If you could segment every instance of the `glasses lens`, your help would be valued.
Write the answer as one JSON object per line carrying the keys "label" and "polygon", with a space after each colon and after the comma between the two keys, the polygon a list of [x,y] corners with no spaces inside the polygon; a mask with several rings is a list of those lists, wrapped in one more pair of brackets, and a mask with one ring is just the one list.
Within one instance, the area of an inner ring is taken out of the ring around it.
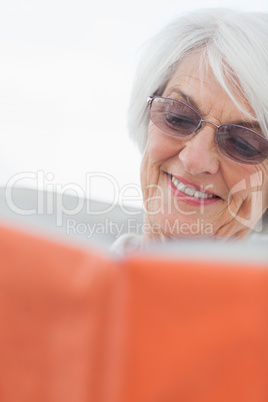
{"label": "glasses lens", "polygon": [[176,136],[187,136],[193,133],[199,125],[201,118],[198,113],[189,106],[179,101],[167,98],[157,97],[153,99],[151,107],[150,116],[153,123],[159,128],[163,131],[169,134]]}
{"label": "glasses lens", "polygon": [[265,138],[260,135],[249,129],[238,126],[232,125],[223,125],[219,127],[217,134],[217,139],[218,145],[220,149],[225,155],[238,162],[249,164],[257,164],[262,162],[268,155],[268,142]]}

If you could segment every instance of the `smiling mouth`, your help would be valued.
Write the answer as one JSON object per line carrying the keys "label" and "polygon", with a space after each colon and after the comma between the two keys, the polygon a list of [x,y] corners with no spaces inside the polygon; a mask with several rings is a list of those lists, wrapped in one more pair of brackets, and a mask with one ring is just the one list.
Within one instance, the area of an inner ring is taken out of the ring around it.
{"label": "smiling mouth", "polygon": [[211,194],[210,194],[196,190],[192,187],[188,186],[184,184],[172,175],[169,175],[173,184],[176,188],[176,189],[190,197],[191,197],[199,199],[203,199],[220,198],[215,195]]}

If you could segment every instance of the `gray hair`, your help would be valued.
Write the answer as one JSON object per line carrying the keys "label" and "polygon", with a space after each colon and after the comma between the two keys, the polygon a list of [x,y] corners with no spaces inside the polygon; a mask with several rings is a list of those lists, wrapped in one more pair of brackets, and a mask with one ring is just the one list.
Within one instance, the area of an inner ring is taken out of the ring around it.
{"label": "gray hair", "polygon": [[[258,121],[266,137],[268,137],[268,14],[256,12],[242,12],[225,9],[204,9],[176,19],[148,41],[145,46],[138,66],[130,100],[128,115],[128,124],[130,136],[138,145],[142,153],[146,145],[149,120],[149,111],[146,101],[149,96],[162,94],[168,81],[179,62],[197,51],[200,55],[200,64],[210,65],[217,80],[226,92],[244,114]],[[237,95],[238,91],[245,97],[253,110],[255,116],[249,115],[241,106]]]}

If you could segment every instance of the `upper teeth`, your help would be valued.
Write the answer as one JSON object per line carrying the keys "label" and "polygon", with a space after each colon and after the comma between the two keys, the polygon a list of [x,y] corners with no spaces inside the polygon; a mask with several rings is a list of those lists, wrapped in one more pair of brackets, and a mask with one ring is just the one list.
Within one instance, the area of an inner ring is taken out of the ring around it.
{"label": "upper teeth", "polygon": [[187,195],[192,196],[196,198],[209,198],[216,197],[212,194],[208,194],[194,189],[195,188],[189,187],[188,187],[184,184],[174,177],[172,175],[172,181],[175,187],[180,191],[186,194]]}

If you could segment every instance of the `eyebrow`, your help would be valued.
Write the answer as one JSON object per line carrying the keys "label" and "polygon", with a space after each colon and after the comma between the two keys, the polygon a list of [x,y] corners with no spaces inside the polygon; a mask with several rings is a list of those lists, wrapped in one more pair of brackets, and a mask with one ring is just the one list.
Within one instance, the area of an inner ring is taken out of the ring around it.
{"label": "eyebrow", "polygon": [[198,107],[196,102],[189,96],[182,91],[173,87],[169,89],[172,91],[170,92],[174,92],[178,95],[187,103],[194,108],[201,114],[199,111],[199,107]]}
{"label": "eyebrow", "polygon": [[[170,90],[173,94],[174,92],[178,95],[188,104],[198,111],[199,114],[201,115],[199,108],[196,102],[188,95],[179,89],[172,87],[171,86]],[[226,124],[230,124],[242,126],[249,129],[262,131],[259,123],[255,121],[249,122],[241,120],[230,123],[226,123]]]}

